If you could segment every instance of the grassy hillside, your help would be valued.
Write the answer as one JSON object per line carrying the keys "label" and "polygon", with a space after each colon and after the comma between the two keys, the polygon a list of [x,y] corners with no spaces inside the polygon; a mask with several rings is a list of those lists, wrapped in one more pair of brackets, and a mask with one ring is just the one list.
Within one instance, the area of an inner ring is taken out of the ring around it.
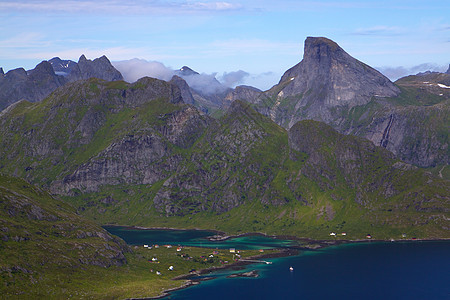
{"label": "grassy hillside", "polygon": [[[88,299],[115,299],[158,296],[165,290],[185,285],[185,281],[172,281],[174,277],[188,273],[192,269],[200,269],[223,266],[222,261],[232,262],[232,254],[223,252],[205,261],[200,256],[210,256],[212,249],[188,247],[181,252],[176,252],[176,247],[168,249],[164,247],[150,250],[141,246],[130,248],[120,239],[110,235],[95,223],[77,215],[72,207],[52,197],[48,193],[17,178],[0,176],[0,294],[7,299],[53,299],[79,298]],[[244,257],[259,254],[255,249],[241,252]],[[158,257],[158,263],[150,263],[153,257]],[[180,254],[188,254],[192,259],[185,258]],[[173,271],[167,270],[171,265],[175,267]],[[156,271],[163,273],[157,276]]]}
{"label": "grassy hillside", "polygon": [[[387,151],[361,138],[342,135],[323,123],[301,120],[289,132],[255,111],[249,104],[237,100],[218,121],[205,116],[192,107],[180,102],[177,89],[168,83],[148,78],[133,84],[121,82],[81,81],[57,91],[44,101],[36,104],[20,103],[0,117],[0,154],[0,172],[24,177],[59,194],[81,214],[102,224],[112,224],[217,229],[232,233],[252,231],[328,239],[330,231],[347,231],[351,239],[364,238],[367,233],[380,238],[396,238],[405,232],[420,238],[448,238],[449,182],[400,161]],[[366,113],[355,110],[353,116],[360,121]]]}

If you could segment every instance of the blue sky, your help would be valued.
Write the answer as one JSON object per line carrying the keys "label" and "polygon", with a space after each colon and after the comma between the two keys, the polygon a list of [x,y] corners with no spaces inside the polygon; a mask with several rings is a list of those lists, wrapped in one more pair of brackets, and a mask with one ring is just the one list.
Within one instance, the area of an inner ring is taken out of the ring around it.
{"label": "blue sky", "polygon": [[56,56],[77,61],[81,53],[92,59],[105,54],[112,62],[137,58],[152,62],[158,61],[168,68],[177,69],[186,65],[201,73],[214,74],[220,79],[241,69],[244,76],[235,82],[253,85],[265,90],[276,83],[284,71],[302,60],[304,39],[308,36],[325,36],[335,41],[352,56],[380,70],[392,78],[429,69],[445,71],[450,61],[450,1],[423,0],[355,1],[293,1],[289,0],[211,1],[157,1],[136,0],[132,1],[100,0],[68,1],[30,0],[0,0],[0,65],[6,71],[17,67],[32,68],[39,62]]}

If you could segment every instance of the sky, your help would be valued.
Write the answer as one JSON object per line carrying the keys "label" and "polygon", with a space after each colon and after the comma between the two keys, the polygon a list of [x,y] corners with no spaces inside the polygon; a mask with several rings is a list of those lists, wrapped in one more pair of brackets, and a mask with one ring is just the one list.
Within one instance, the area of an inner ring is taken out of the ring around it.
{"label": "sky", "polygon": [[265,90],[278,82],[284,71],[301,61],[303,53],[303,43],[307,36],[325,36],[335,41],[352,56],[379,70],[393,80],[405,75],[427,70],[446,71],[450,62],[450,0],[380,0],[318,1],[270,0],[186,1],[132,0],[128,1],[106,0],[59,1],[41,0],[0,0],[0,66],[6,71],[20,67],[31,69],[41,61],[57,57],[77,61],[83,53],[91,60],[105,54],[117,66],[121,66],[124,78],[131,82],[136,76],[145,75],[163,76],[167,70],[178,69],[185,65],[200,73],[214,76],[226,85],[248,84]]}

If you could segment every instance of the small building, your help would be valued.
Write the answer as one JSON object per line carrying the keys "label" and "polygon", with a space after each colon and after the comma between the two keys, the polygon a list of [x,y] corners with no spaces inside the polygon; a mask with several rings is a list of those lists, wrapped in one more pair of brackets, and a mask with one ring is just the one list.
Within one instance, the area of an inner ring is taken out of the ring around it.
{"label": "small building", "polygon": [[336,236],[336,233],[334,232],[332,232],[328,235],[332,236]]}
{"label": "small building", "polygon": [[155,257],[153,257],[152,260],[154,262],[156,262],[158,259]]}
{"label": "small building", "polygon": [[346,236],[348,234],[346,232],[342,232],[341,234],[342,236]]}
{"label": "small building", "polygon": [[169,266],[168,270],[171,271],[173,271],[174,267],[173,266]]}
{"label": "small building", "polygon": [[148,244],[144,244],[143,246],[144,248],[148,248],[150,246]]}
{"label": "small building", "polygon": [[182,247],[177,247],[177,250],[175,251],[180,252],[182,249]]}
{"label": "small building", "polygon": [[366,237],[366,238],[371,239],[372,238],[371,234],[367,234]]}
{"label": "small building", "polygon": [[265,251],[262,249],[260,249],[259,252],[262,253]]}
{"label": "small building", "polygon": [[229,249],[230,253],[236,253],[236,249],[235,248],[231,248]]}

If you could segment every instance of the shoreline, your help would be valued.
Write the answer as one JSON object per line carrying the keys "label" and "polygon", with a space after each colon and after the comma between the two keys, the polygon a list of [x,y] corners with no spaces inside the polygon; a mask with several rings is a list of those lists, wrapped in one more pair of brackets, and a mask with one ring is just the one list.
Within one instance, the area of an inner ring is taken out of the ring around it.
{"label": "shoreline", "polygon": [[[170,296],[170,292],[187,288],[191,286],[200,284],[203,281],[214,280],[214,278],[190,279],[193,277],[201,275],[210,273],[218,270],[235,269],[244,269],[241,267],[252,264],[255,262],[241,261],[237,261],[232,264],[216,267],[201,269],[192,274],[185,274],[177,276],[170,280],[186,280],[185,284],[179,287],[169,289],[162,292],[162,294],[154,297],[144,298],[139,299],[161,299]],[[285,257],[294,255],[298,255],[300,251],[296,249],[276,249],[280,251],[274,253],[270,253],[251,256],[244,259],[255,259],[274,258]]]}
{"label": "shoreline", "polygon": [[[145,230],[175,230],[182,231],[189,230],[204,231],[216,233],[215,235],[206,237],[209,241],[223,241],[235,238],[249,236],[262,236],[277,239],[297,241],[305,243],[297,246],[289,246],[285,248],[272,248],[279,251],[272,253],[268,253],[251,256],[245,259],[258,259],[271,258],[286,257],[294,255],[298,255],[300,251],[312,251],[334,246],[338,246],[344,244],[352,244],[374,242],[401,242],[446,241],[450,240],[450,238],[434,238],[430,239],[410,238],[404,238],[395,240],[391,239],[356,239],[358,240],[345,239],[315,240],[315,239],[299,237],[287,235],[270,235],[259,232],[250,232],[234,235],[228,235],[224,232],[217,230],[211,230],[196,228],[182,229],[184,228],[158,227],[151,227],[133,226],[110,224],[102,225],[102,226],[117,227]],[[237,268],[243,269],[241,267],[252,264],[255,262],[242,261],[238,261],[231,264],[223,266],[201,269],[192,274],[183,274],[170,279],[171,280],[185,280],[184,284],[180,286],[162,291],[160,295],[154,297],[136,298],[131,299],[161,299],[170,295],[170,292],[187,288],[191,286],[200,284],[203,281],[212,280],[216,278],[190,279],[193,277],[213,272],[213,271]]]}
{"label": "shoreline", "polygon": [[[224,241],[230,239],[248,236],[262,236],[275,239],[299,241],[307,243],[305,247],[301,246],[289,247],[287,248],[295,248],[301,250],[311,250],[320,249],[331,246],[350,243],[373,242],[403,242],[426,241],[445,241],[450,240],[450,238],[432,238],[428,239],[424,238],[416,238],[386,239],[367,238],[365,239],[344,239],[340,238],[330,239],[315,239],[303,237],[299,237],[290,235],[272,235],[260,232],[249,232],[232,235],[227,235],[225,232],[213,229],[189,228],[157,227],[148,227],[129,225],[106,224],[100,226],[115,227],[121,227],[133,229],[148,230],[165,230],[184,231],[189,230],[200,231],[204,231],[216,233],[215,235],[206,237],[207,241]],[[319,245],[313,248],[306,246],[309,244]]]}

